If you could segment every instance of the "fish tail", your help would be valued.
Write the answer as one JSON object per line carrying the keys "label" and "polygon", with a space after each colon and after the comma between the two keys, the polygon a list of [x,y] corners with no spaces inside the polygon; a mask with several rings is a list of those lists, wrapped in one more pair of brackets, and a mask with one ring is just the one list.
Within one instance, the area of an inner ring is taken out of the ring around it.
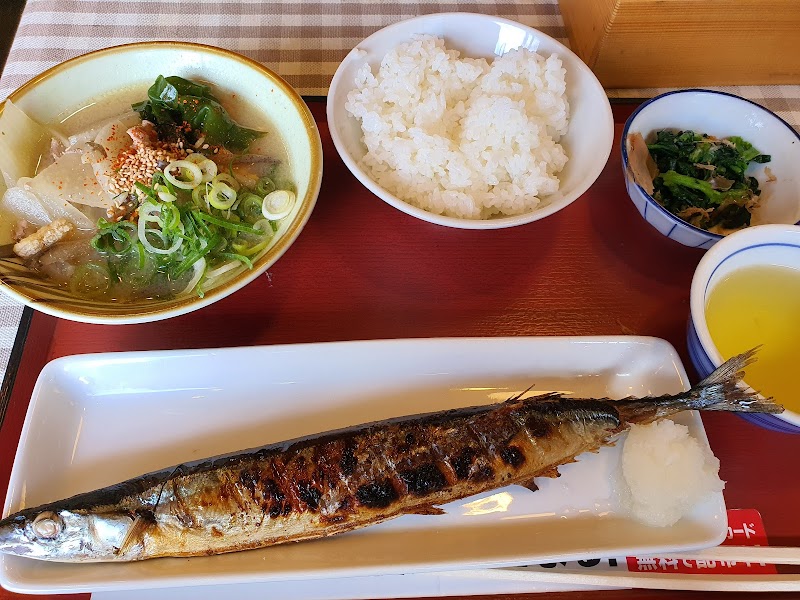
{"label": "fish tail", "polygon": [[756,361],[757,347],[733,357],[725,362],[707,377],[687,392],[654,398],[626,399],[614,403],[624,421],[630,423],[647,423],[686,410],[774,413],[781,413],[785,409],[770,398],[764,398],[757,392],[741,383],[744,376],[744,368]]}
{"label": "fish tail", "polygon": [[784,411],[784,407],[777,403],[770,397],[763,397],[756,391],[745,385],[740,385],[745,375],[744,369],[756,361],[756,353],[761,346],[757,347],[733,357],[724,363],[692,389],[690,393],[695,390],[703,392],[693,405],[688,408],[702,410],[718,410],[738,412],[780,413]]}

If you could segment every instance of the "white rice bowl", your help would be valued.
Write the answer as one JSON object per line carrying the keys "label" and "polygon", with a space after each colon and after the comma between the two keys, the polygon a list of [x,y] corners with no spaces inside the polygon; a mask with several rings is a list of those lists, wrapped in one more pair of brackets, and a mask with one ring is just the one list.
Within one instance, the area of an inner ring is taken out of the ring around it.
{"label": "white rice bowl", "polygon": [[546,197],[560,190],[558,174],[567,162],[567,155],[559,142],[569,127],[569,106],[566,95],[565,70],[557,54],[545,56],[521,47],[493,60],[461,58],[459,52],[446,49],[443,39],[429,35],[420,35],[388,52],[375,75],[366,63],[358,71],[355,88],[348,93],[345,109],[360,121],[367,152],[360,162],[376,183],[404,201],[432,213],[467,219],[484,219],[528,213],[541,206]]}

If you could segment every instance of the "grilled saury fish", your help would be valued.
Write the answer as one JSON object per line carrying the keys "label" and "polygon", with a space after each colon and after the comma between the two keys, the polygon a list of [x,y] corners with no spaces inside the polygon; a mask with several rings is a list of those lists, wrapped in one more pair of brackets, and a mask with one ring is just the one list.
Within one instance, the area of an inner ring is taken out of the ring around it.
{"label": "grilled saury fish", "polygon": [[763,412],[780,412],[783,408],[737,385],[742,369],[753,356],[748,353],[730,360],[689,392],[659,397],[616,400],[578,399],[552,394],[525,399],[520,395],[502,403],[395,419],[364,425],[162,470],[60,501],[20,511],[0,521],[0,551],[39,559],[74,562],[95,561],[131,561],[157,557],[209,555],[323,537],[367,526],[407,513],[440,514],[438,505],[509,484],[533,485],[534,477],[557,476],[557,466],[570,462],[579,454],[598,450],[633,423],[644,423],[688,409]]}

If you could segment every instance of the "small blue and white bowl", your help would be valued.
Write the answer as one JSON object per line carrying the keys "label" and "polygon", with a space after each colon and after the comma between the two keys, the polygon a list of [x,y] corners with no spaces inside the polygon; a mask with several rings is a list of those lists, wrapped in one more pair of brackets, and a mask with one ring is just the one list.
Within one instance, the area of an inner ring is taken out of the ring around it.
{"label": "small blue and white bowl", "polygon": [[[699,375],[704,378],[724,362],[711,337],[706,320],[706,310],[707,297],[712,289],[735,270],[758,265],[777,266],[800,269],[800,227],[791,225],[779,225],[775,224],[748,228],[729,235],[705,254],[695,270],[690,291],[690,316],[687,334],[688,354]],[[745,419],[768,429],[788,433],[800,434],[800,414],[788,410],[780,414],[737,413]]]}
{"label": "small blue and white bowl", "polygon": [[628,194],[645,220],[664,235],[686,246],[708,249],[724,237],[693,226],[667,211],[635,182],[629,168],[626,141],[629,134],[640,132],[647,142],[661,129],[690,130],[722,138],[738,135],[751,143],[761,152],[772,156],[771,162],[764,164],[752,164],[748,173],[759,180],[762,193],[760,206],[753,211],[751,225],[772,224],[800,224],[800,179],[797,167],[800,163],[800,135],[787,123],[770,111],[746,99],[723,92],[695,89],[688,89],[662,94],[641,105],[628,119],[623,130],[621,143],[622,163]]}

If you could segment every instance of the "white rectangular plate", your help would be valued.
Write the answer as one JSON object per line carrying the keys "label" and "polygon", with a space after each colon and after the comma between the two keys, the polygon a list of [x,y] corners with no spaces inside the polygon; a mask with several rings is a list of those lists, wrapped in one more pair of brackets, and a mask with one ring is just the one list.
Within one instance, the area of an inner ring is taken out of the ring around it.
{"label": "white rectangular plate", "polygon": [[[679,392],[687,388],[687,377],[676,351],[664,340],[637,337],[551,338],[516,337],[389,340],[198,350],[125,353],[65,357],[46,364],[35,386],[12,472],[4,514],[94,489],[171,465],[361,423],[404,415],[501,401],[533,385],[534,393],[557,390],[585,397],[645,396]],[[671,528],[650,528],[633,521],[618,507],[617,490],[619,447],[609,447],[562,468],[560,479],[539,479],[540,491],[511,486],[448,504],[441,516],[409,515],[375,526],[323,540],[209,557],[152,560],[126,564],[58,564],[0,555],[0,585],[15,592],[72,592],[376,575],[518,565],[563,559],[687,550],[719,544],[725,536],[726,518],[722,494],[715,495]],[[700,418],[693,412],[677,416],[703,444],[708,444]]]}
{"label": "white rectangular plate", "polygon": [[[523,581],[496,579],[478,576],[478,571],[461,570],[457,571],[376,575],[372,576],[293,580],[252,583],[174,588],[146,589],[99,592],[92,594],[91,600],[217,600],[224,598],[239,600],[367,600],[413,598],[427,598],[525,594],[553,592],[588,591],[615,589],[625,586],[624,580],[618,585],[603,586],[572,583],[569,579],[559,582],[527,580]],[[490,573],[505,571],[497,568]]]}

